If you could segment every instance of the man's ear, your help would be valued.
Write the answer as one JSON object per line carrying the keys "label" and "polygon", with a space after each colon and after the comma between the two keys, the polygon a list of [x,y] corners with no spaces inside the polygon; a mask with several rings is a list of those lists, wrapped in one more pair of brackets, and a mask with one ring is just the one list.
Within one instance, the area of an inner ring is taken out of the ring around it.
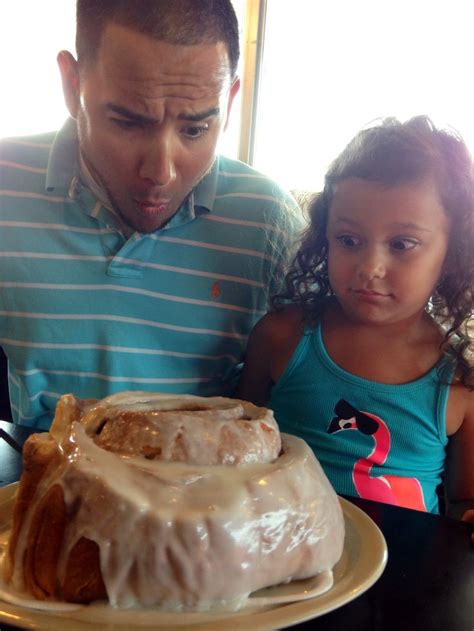
{"label": "man's ear", "polygon": [[63,91],[66,105],[69,112],[72,118],[76,119],[79,106],[79,74],[78,65],[72,54],[64,50],[57,55],[57,61],[61,75]]}
{"label": "man's ear", "polygon": [[240,80],[237,76],[233,82],[230,89],[229,94],[227,106],[226,118],[223,130],[227,129],[229,123],[230,113],[233,101],[238,92],[240,88]]}

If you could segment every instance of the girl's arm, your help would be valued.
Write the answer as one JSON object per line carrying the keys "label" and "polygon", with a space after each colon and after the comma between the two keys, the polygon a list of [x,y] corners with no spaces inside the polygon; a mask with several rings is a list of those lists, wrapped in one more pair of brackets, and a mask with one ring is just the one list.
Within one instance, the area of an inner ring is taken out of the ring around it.
{"label": "girl's arm", "polygon": [[463,389],[464,409],[464,416],[463,421],[458,430],[450,437],[448,446],[446,466],[446,486],[449,515],[458,518],[474,523],[474,393]]}
{"label": "girl's arm", "polygon": [[242,375],[236,393],[236,397],[253,402],[253,404],[264,406],[269,402],[272,385],[276,383],[283,373],[293,353],[304,330],[304,320],[302,311],[298,307],[289,306],[279,311],[269,313],[260,320],[251,333],[247,348]]}
{"label": "girl's arm", "polygon": [[272,314],[267,314],[256,325],[250,335],[248,342],[244,360],[244,365],[236,392],[236,397],[242,399],[250,401],[256,405],[263,406],[268,402],[272,383],[271,374],[271,365],[272,331],[271,320]]}

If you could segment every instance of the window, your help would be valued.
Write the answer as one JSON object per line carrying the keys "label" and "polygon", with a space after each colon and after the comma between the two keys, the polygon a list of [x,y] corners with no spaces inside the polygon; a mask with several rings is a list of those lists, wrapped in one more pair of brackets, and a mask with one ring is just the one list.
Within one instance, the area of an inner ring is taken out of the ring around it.
{"label": "window", "polygon": [[261,73],[254,141],[253,164],[290,189],[316,190],[321,187],[327,166],[360,128],[379,117],[394,116],[403,120],[418,114],[428,114],[437,125],[449,125],[459,130],[470,147],[474,151],[474,93],[472,78],[472,0],[369,0],[293,1],[267,0]]}
{"label": "window", "polygon": [[2,96],[0,108],[0,137],[40,133],[58,129],[67,118],[67,112],[63,97],[59,72],[56,62],[57,53],[62,49],[75,50],[75,0],[15,0],[14,2],[0,1],[0,57],[2,65]]}

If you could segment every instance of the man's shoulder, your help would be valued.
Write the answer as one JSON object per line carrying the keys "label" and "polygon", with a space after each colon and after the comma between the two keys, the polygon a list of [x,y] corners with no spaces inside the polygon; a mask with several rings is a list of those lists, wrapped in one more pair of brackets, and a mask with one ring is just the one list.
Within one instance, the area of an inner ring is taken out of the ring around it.
{"label": "man's shoulder", "polygon": [[29,168],[34,169],[46,169],[48,163],[50,152],[57,132],[49,132],[47,133],[24,136],[4,138],[0,140],[0,158],[4,167],[13,167],[16,165],[25,169]]}
{"label": "man's shoulder", "polygon": [[253,167],[243,161],[220,154],[219,157],[219,165],[221,171],[229,171],[233,173],[236,172],[240,172],[244,174],[255,175],[260,177],[267,178],[266,175],[260,172]]}
{"label": "man's shoulder", "polygon": [[284,198],[294,202],[293,196],[272,178],[249,165],[241,161],[223,156],[219,156],[219,177],[220,183],[232,189],[237,189],[248,190],[250,195],[253,192],[263,194],[265,193],[271,196],[279,198]]}
{"label": "man's shoulder", "polygon": [[[243,162],[225,157],[220,156],[216,198],[219,202],[218,207],[226,212],[230,212],[250,218],[256,221],[260,220],[268,224],[275,223],[282,226],[286,223],[294,223],[297,228],[302,222],[301,211],[294,197],[273,179]],[[288,225],[289,230],[293,232],[295,230]],[[216,205],[213,210],[217,210]]]}
{"label": "man's shoulder", "polygon": [[51,149],[53,143],[58,132],[56,131],[44,132],[46,133],[1,138],[0,143],[3,148],[7,149],[10,147],[14,150],[15,147],[26,147],[33,151],[36,151],[42,149]]}

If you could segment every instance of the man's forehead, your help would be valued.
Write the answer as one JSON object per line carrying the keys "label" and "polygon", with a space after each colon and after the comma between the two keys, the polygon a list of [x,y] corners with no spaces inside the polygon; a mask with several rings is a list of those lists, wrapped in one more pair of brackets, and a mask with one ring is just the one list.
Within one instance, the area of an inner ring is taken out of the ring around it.
{"label": "man's forehead", "polygon": [[95,61],[83,73],[84,82],[82,86],[89,96],[104,103],[111,102],[141,113],[161,118],[164,102],[174,110],[174,116],[181,114],[196,115],[208,109],[223,107],[223,101],[227,98],[231,84],[227,53],[219,44],[212,45],[178,46],[155,40],[120,26],[110,25],[119,29],[108,34],[102,44]]}
{"label": "man's forehead", "polygon": [[133,76],[138,80],[147,80],[152,79],[179,82],[230,82],[230,68],[227,48],[225,42],[205,43],[190,45],[179,45],[156,39],[130,28],[111,22],[105,28],[96,58],[96,65],[123,76]]}

